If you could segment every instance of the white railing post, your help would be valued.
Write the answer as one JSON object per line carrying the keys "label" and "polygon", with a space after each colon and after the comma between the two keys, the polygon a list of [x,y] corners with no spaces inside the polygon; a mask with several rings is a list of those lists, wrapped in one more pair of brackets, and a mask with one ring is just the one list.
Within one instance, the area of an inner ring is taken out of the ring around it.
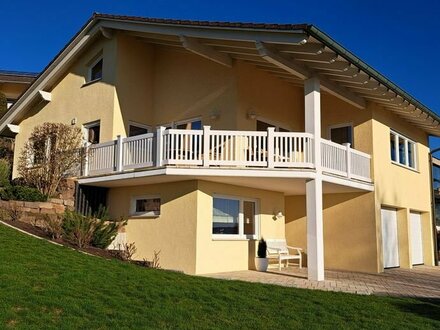
{"label": "white railing post", "polygon": [[210,126],[203,126],[203,166],[205,167],[209,167],[210,155]]}
{"label": "white railing post", "polygon": [[89,151],[88,142],[85,142],[84,145],[84,150],[85,154],[84,161],[83,176],[88,176],[89,174]]}
{"label": "white railing post", "polygon": [[163,139],[165,128],[166,127],[160,126],[161,127],[157,128],[156,141],[156,167],[160,167],[163,166]]}
{"label": "white railing post", "polygon": [[268,127],[267,130],[267,156],[268,168],[274,168],[274,136],[275,128],[273,127]]}
{"label": "white railing post", "polygon": [[116,144],[116,166],[116,172],[121,172],[123,169],[123,142],[122,137],[121,135],[117,135]]}
{"label": "white railing post", "polygon": [[350,143],[344,143],[343,145],[345,146],[346,150],[346,167],[347,177],[350,178],[351,178],[351,152]]}

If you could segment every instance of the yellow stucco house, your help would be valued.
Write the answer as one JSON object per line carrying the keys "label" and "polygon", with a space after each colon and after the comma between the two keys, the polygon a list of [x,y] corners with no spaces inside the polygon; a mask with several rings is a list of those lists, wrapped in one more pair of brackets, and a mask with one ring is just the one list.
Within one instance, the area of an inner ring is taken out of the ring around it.
{"label": "yellow stucco house", "polygon": [[56,57],[0,121],[0,132],[10,125],[16,128],[16,156],[34,127],[44,122],[61,122],[82,127],[89,154],[79,178],[78,204],[91,206],[99,201],[106,204],[113,216],[123,216],[129,219],[124,239],[137,245],[137,258],[151,259],[154,251],[160,251],[161,267],[197,274],[253,269],[257,240],[261,237],[269,239],[286,238],[289,245],[302,247],[310,279],[323,280],[324,268],[377,273],[388,267],[412,267],[419,264],[434,265],[434,244],[432,220],[428,136],[440,136],[438,116],[314,26],[183,21],[95,14]]}

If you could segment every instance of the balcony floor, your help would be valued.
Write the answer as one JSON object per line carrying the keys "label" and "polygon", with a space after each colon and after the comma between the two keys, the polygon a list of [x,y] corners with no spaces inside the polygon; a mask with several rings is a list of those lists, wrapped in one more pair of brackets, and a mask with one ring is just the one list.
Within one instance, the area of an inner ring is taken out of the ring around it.
{"label": "balcony floor", "polygon": [[[100,176],[81,178],[78,180],[80,184],[107,187],[132,186],[194,180],[202,180],[266,190],[281,192],[287,195],[305,195],[305,184],[307,180],[316,178],[316,171],[308,169],[278,169],[256,168],[214,168],[192,167],[182,167],[168,166],[154,169],[139,170]],[[366,191],[373,191],[374,184],[351,179],[335,175],[323,173],[323,193],[346,193]]]}

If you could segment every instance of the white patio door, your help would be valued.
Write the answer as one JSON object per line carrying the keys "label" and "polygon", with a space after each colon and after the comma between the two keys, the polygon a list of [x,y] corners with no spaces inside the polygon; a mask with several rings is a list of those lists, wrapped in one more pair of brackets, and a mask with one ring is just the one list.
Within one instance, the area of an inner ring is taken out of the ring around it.
{"label": "white patio door", "polygon": [[411,246],[411,261],[413,265],[424,264],[423,255],[423,249],[422,232],[421,213],[415,213],[411,212],[410,216]]}
{"label": "white patio door", "polygon": [[385,268],[399,267],[398,235],[397,226],[397,211],[393,209],[382,208],[381,211],[382,243],[383,257],[383,264]]}

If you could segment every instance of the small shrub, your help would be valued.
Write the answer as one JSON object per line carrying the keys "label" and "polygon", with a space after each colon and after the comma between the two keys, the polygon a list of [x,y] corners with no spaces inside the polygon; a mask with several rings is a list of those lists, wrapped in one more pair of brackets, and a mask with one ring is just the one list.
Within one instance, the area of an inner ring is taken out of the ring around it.
{"label": "small shrub", "polygon": [[107,248],[115,238],[121,228],[126,225],[126,221],[122,220],[113,220],[109,219],[108,213],[107,209],[102,207],[98,211],[94,216],[85,216],[73,211],[66,211],[63,217],[61,226],[64,238],[76,245],[80,248],[91,245],[103,249]]}
{"label": "small shrub", "polygon": [[95,222],[92,218],[84,216],[76,212],[70,211],[66,211],[64,214],[62,223],[63,237],[80,248],[84,247],[89,246],[92,240],[95,227]]}
{"label": "small shrub", "polygon": [[266,241],[262,238],[261,238],[258,244],[258,248],[257,255],[259,258],[266,258],[267,254],[267,245]]}
{"label": "small shrub", "polygon": [[53,239],[60,239],[62,236],[63,232],[62,223],[62,219],[60,216],[56,215],[50,216],[52,215],[46,215],[43,217],[44,229],[49,236]]}
{"label": "small shrub", "polygon": [[31,187],[21,186],[6,186],[0,193],[0,198],[3,200],[16,200],[21,201],[42,202],[47,201],[47,196],[43,195],[40,191],[36,189]]}
{"label": "small shrub", "polygon": [[93,246],[104,249],[108,247],[115,238],[120,230],[127,222],[123,220],[115,221],[117,220],[110,220],[106,221],[101,219],[96,219],[95,229],[93,233],[92,242],[91,242]]}
{"label": "small shrub", "polygon": [[160,269],[160,259],[159,255],[161,251],[160,250],[158,251],[154,250],[153,254],[153,258],[150,267],[156,269]]}
{"label": "small shrub", "polygon": [[6,159],[2,158],[1,160],[0,158],[0,187],[4,187],[9,185],[10,183],[11,167],[10,162]]}
{"label": "small shrub", "polygon": [[134,242],[130,243],[125,243],[120,246],[119,250],[115,250],[114,252],[116,257],[124,261],[132,261],[132,258],[135,253],[136,253],[137,249]]}
{"label": "small shrub", "polygon": [[108,209],[100,205],[99,209],[94,215],[95,224],[95,228],[91,244],[96,247],[100,248],[105,249],[109,246],[116,237],[120,229],[128,223],[122,219],[116,220],[111,220],[109,216]]}

